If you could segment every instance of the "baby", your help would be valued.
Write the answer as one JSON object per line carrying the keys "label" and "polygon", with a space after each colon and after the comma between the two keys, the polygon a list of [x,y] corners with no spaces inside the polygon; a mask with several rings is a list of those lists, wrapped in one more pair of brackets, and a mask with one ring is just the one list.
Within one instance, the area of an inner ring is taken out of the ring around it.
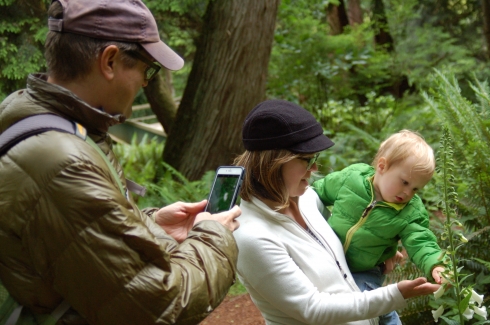
{"label": "baby", "polygon": [[[429,229],[429,216],[420,198],[416,193],[426,185],[432,177],[435,169],[435,160],[433,150],[419,134],[407,130],[403,130],[392,135],[381,144],[371,166],[362,163],[349,166],[341,171],[332,173],[313,183],[313,187],[326,207],[333,205],[332,215],[328,218],[328,222],[342,242],[349,267],[357,284],[362,291],[369,290],[382,286],[384,279],[384,262],[397,254],[398,243],[400,239],[410,258],[427,276],[440,284],[442,279],[440,274],[444,269],[440,260],[441,250],[434,235]],[[380,317],[380,324],[401,324],[396,311]]]}

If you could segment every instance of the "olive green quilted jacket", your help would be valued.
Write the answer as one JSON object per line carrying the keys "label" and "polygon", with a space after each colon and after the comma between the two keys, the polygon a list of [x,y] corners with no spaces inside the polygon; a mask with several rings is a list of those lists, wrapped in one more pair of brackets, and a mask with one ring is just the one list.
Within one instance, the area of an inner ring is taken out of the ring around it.
{"label": "olive green quilted jacket", "polygon": [[[140,211],[131,198],[122,195],[114,178],[102,157],[86,142],[74,135],[53,131],[49,131],[22,141],[0,158],[0,279],[13,297],[33,313],[50,313],[64,298],[72,307],[60,320],[57,324],[197,324],[222,301],[235,278],[237,248],[231,232],[216,221],[203,221],[194,226],[187,239],[181,245],[168,235],[152,220],[151,215],[156,209]],[[53,113],[77,122],[86,127],[89,135],[109,158],[125,186],[122,170],[111,149],[111,140],[107,133],[108,127],[124,120],[123,116],[112,116],[87,105],[66,89],[47,83],[44,75],[32,75],[28,77],[27,89],[12,93],[0,106],[0,133],[17,121],[31,115]]]}

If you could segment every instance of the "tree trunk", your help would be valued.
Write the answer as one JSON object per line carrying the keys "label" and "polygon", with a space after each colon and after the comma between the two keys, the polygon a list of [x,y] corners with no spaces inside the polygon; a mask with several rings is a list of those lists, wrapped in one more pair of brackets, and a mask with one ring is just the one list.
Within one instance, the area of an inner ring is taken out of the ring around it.
{"label": "tree trunk", "polygon": [[375,43],[378,45],[385,46],[388,52],[393,52],[394,48],[393,39],[389,31],[383,0],[374,0],[374,4],[373,13],[374,17],[375,25],[377,29],[375,37]]}
{"label": "tree trunk", "polygon": [[215,170],[218,166],[231,164],[234,157],[243,151],[241,140],[241,130],[244,119],[250,110],[265,97],[267,70],[272,47],[277,11],[280,0],[215,0],[209,2],[205,15],[203,30],[198,43],[194,61],[172,131],[167,140],[163,154],[164,160],[178,170],[190,180],[199,179],[207,170]]}
{"label": "tree trunk", "polygon": [[177,106],[174,99],[174,90],[172,84],[172,76],[170,71],[166,69],[162,69],[163,71],[156,75],[154,79],[148,83],[148,85],[143,89],[152,110],[160,123],[161,123],[166,134],[169,135],[174,122],[177,110]]}
{"label": "tree trunk", "polygon": [[348,0],[347,5],[347,14],[349,22],[350,25],[353,26],[361,24],[363,21],[363,14],[362,9],[360,4],[360,0]]}
{"label": "tree trunk", "polygon": [[330,3],[328,4],[326,9],[327,11],[327,20],[330,27],[330,35],[339,35],[343,33],[343,28],[349,24],[349,21],[345,9],[344,0],[339,0],[339,6],[334,5]]}
{"label": "tree trunk", "polygon": [[482,0],[482,5],[483,25],[483,31],[485,40],[486,42],[487,56],[490,60],[490,0]]}

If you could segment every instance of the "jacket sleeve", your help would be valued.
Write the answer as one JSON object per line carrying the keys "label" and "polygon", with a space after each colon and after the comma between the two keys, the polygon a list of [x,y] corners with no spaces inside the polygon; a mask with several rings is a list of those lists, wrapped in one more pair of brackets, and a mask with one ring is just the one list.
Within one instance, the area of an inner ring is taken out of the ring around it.
{"label": "jacket sleeve", "polygon": [[187,239],[180,245],[126,200],[111,180],[110,172],[101,167],[105,163],[95,156],[84,161],[74,163],[66,167],[48,183],[35,207],[27,230],[26,243],[37,271],[54,290],[91,324],[196,324],[212,311],[224,298],[235,277],[237,249],[232,233],[216,221],[204,221],[194,226]]}
{"label": "jacket sleeve", "polygon": [[314,182],[312,187],[318,195],[320,199],[325,206],[329,206],[333,205],[337,197],[339,191],[342,186],[343,185],[348,174],[344,169],[343,171],[332,172],[323,178]]}
{"label": "jacket sleeve", "polygon": [[423,206],[421,209],[413,209],[413,214],[410,218],[410,221],[400,234],[401,241],[406,250],[409,257],[424,273],[427,278],[433,281],[431,272],[434,266],[438,265],[442,265],[442,261],[440,260],[442,252],[437,242],[437,239],[433,232],[429,229],[429,217],[427,212]]}

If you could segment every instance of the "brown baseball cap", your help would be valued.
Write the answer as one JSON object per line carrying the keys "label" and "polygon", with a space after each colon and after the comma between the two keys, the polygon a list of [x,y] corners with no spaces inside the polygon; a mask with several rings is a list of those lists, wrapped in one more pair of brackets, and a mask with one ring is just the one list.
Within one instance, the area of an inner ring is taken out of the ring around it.
{"label": "brown baseball cap", "polygon": [[63,18],[59,19],[49,18],[48,22],[49,30],[52,31],[79,34],[93,38],[135,43],[139,43],[153,58],[169,70],[178,70],[182,68],[184,64],[184,60],[160,39],[157,25],[153,16],[147,7],[139,0],[54,0],[60,2],[63,8]]}

